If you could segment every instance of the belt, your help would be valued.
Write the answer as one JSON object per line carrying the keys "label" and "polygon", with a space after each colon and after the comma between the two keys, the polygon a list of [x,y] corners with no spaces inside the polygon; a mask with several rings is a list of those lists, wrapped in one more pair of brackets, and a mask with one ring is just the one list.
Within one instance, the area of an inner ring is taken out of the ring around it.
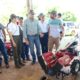
{"label": "belt", "polygon": [[47,34],[49,32],[42,32],[42,34]]}
{"label": "belt", "polygon": [[30,36],[38,36],[38,34],[33,34],[35,35],[27,35]]}

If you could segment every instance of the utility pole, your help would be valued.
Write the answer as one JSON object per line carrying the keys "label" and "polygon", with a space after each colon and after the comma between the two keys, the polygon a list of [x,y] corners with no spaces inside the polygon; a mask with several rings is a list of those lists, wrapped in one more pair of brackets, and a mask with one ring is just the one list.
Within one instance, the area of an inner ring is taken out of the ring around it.
{"label": "utility pole", "polygon": [[28,12],[33,9],[32,0],[26,0],[27,4],[27,10]]}

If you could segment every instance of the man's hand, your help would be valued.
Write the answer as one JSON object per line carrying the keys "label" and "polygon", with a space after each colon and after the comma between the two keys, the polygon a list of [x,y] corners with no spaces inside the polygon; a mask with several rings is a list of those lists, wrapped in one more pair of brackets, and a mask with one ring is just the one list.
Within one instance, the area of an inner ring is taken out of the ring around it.
{"label": "man's hand", "polygon": [[27,45],[29,45],[29,43],[28,39],[25,39],[26,46]]}
{"label": "man's hand", "polygon": [[6,42],[6,37],[4,37],[4,41]]}
{"label": "man's hand", "polygon": [[40,33],[40,37],[44,37],[44,34],[42,33]]}
{"label": "man's hand", "polygon": [[62,38],[64,36],[64,32],[62,32],[61,35]]}
{"label": "man's hand", "polygon": [[13,46],[16,47],[16,43],[14,42],[13,41]]}

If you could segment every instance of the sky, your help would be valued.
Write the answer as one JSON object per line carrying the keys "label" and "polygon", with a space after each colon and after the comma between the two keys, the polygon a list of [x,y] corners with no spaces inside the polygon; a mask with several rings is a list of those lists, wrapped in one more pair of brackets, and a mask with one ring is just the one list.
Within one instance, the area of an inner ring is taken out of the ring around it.
{"label": "sky", "polygon": [[[80,17],[80,8],[79,10],[80,6],[80,0],[33,0],[33,6],[36,7],[36,10],[35,10],[37,14],[41,12],[47,12],[45,11],[51,8],[51,7],[58,6],[60,8],[61,12],[70,11],[74,13],[79,19]],[[3,15],[7,15],[5,14],[11,15],[9,14],[14,13],[18,15],[19,14],[20,14],[26,4],[26,0],[0,0],[0,17]]]}
{"label": "sky", "polygon": [[33,0],[33,4],[34,2],[33,6],[34,4],[38,6],[39,10],[40,13],[41,11],[44,12],[45,10],[55,6],[59,7],[62,12],[69,11],[70,11],[75,14],[79,19],[80,17],[80,8],[79,10],[80,6],[80,0]]}
{"label": "sky", "polygon": [[[0,15],[5,14],[7,14],[7,10],[8,12],[10,9],[10,13],[15,13],[16,14],[22,11],[22,10],[26,4],[26,0],[0,0]],[[12,9],[13,9],[13,10],[12,11]]]}

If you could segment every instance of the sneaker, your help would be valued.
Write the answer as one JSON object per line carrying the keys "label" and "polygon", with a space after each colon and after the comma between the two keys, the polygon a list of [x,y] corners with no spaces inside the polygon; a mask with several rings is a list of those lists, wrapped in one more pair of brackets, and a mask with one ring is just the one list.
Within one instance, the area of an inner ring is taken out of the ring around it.
{"label": "sneaker", "polygon": [[24,60],[21,62],[26,63],[26,61]]}
{"label": "sneaker", "polygon": [[31,64],[32,65],[36,64],[36,62],[32,61]]}
{"label": "sneaker", "polygon": [[6,64],[6,68],[9,68],[9,64]]}
{"label": "sneaker", "polygon": [[31,59],[26,59],[27,61],[31,61]]}
{"label": "sneaker", "polygon": [[25,66],[25,64],[24,63],[20,63],[20,66]]}
{"label": "sneaker", "polygon": [[2,69],[0,67],[0,73],[2,73]]}
{"label": "sneaker", "polygon": [[14,66],[19,69],[22,67],[19,65]]}

